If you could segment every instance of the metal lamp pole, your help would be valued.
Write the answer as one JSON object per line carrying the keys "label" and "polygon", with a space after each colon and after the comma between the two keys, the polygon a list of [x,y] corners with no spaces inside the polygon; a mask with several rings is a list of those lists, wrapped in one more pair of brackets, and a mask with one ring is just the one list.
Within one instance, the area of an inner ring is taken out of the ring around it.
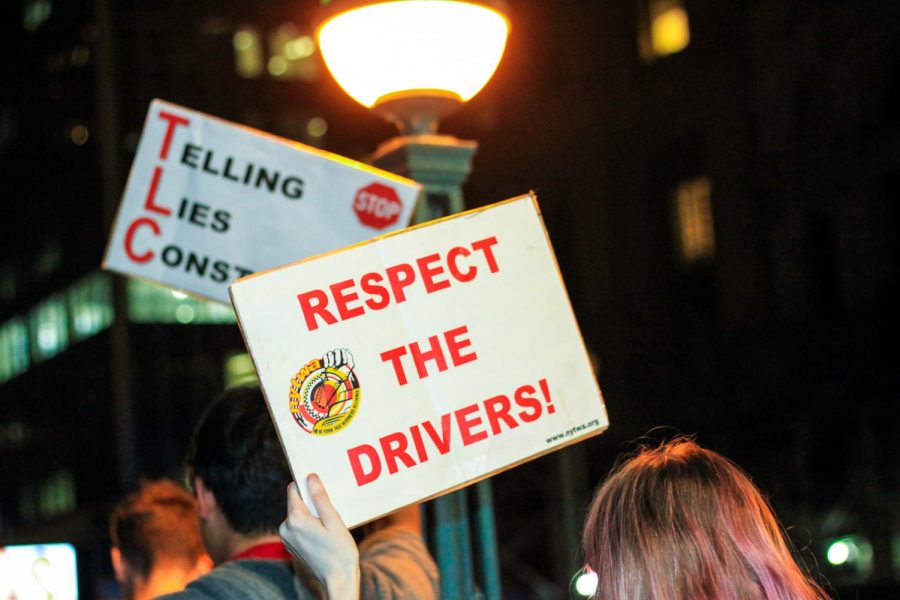
{"label": "metal lamp pole", "polygon": [[[490,600],[500,600],[501,594],[499,563],[494,517],[492,484],[488,478],[471,488],[461,490],[436,499],[433,503],[432,545],[440,570],[443,598],[486,598]],[[414,133],[393,138],[380,145],[370,160],[375,166],[406,176],[423,184],[424,192],[415,209],[414,222],[420,223],[461,211],[464,207],[462,187],[471,171],[471,161],[477,149],[477,142],[432,133]],[[469,495],[474,492],[475,515],[469,515]],[[473,564],[473,540],[479,558],[477,565]]]}
{"label": "metal lamp pole", "polygon": [[[327,67],[347,94],[395,124],[401,134],[381,144],[369,161],[376,166],[421,182],[425,189],[415,209],[414,223],[421,223],[461,211],[464,207],[462,186],[470,174],[477,143],[437,133],[438,120],[460,107],[487,83],[499,63],[510,27],[504,0],[323,0],[315,35]],[[476,485],[444,496],[433,501],[431,545],[440,567],[443,597],[449,599],[483,598],[500,600],[501,592],[491,481],[486,480]],[[378,31],[377,41],[373,43],[373,31]],[[469,505],[476,507],[471,515]]]}

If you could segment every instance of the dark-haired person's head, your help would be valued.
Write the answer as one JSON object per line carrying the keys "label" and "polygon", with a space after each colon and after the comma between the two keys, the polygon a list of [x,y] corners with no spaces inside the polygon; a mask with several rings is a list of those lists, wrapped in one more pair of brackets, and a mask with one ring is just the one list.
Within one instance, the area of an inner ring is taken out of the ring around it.
{"label": "dark-haired person's head", "polygon": [[194,431],[187,457],[187,464],[197,500],[203,539],[210,554],[217,564],[227,560],[247,547],[269,540],[278,540],[278,529],[286,513],[286,487],[293,479],[259,386],[240,386],[225,391],[205,412]]}
{"label": "dark-haired person's head", "polygon": [[165,479],[144,482],[138,491],[130,495],[117,505],[110,518],[110,534],[112,542],[111,557],[116,577],[122,589],[122,597],[128,600],[140,600],[183,589],[188,582],[208,571],[211,565],[200,537],[194,500],[188,491],[171,481]]}
{"label": "dark-haired person's head", "polygon": [[674,600],[704,600],[742,598],[768,600],[810,600],[827,598],[819,586],[809,579],[797,564],[772,509],[748,476],[731,461],[685,437],[652,448],[646,447],[617,466],[597,490],[588,515],[582,539],[587,566],[598,575],[597,597],[609,600],[661,599]]}

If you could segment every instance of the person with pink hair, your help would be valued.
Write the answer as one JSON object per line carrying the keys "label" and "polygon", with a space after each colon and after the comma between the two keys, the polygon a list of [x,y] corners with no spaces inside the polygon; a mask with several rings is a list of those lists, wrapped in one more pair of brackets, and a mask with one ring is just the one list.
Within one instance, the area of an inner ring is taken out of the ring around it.
{"label": "person with pink hair", "polygon": [[699,446],[691,438],[681,437],[653,448],[647,446],[619,463],[607,479],[599,485],[589,509],[583,533],[583,549],[587,567],[599,577],[595,597],[605,600],[717,600],[722,599],[783,600],[819,600],[828,598],[823,589],[804,573],[792,556],[789,545],[771,507],[747,475],[739,467],[721,455]]}
{"label": "person with pink hair", "polygon": [[[606,600],[827,600],[828,596],[797,564],[772,509],[751,480],[736,464],[684,436],[655,447],[643,447],[639,452],[623,459],[596,491],[585,524],[582,541],[587,567],[599,577],[595,598]],[[332,600],[355,600],[360,596],[356,546],[316,476],[308,481],[313,501],[322,518],[314,518],[304,506],[294,485],[290,487],[288,517],[280,532],[283,539],[296,558],[318,577]]]}

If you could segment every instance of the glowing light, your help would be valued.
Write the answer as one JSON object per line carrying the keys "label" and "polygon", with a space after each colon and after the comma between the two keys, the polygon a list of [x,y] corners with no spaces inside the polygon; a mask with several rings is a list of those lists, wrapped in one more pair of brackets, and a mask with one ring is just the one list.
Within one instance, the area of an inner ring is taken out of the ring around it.
{"label": "glowing light", "polygon": [[496,70],[504,50],[509,30],[508,20],[500,13],[483,5],[451,0],[405,0],[383,2],[340,13],[324,22],[317,32],[318,44],[327,67],[344,90],[357,101],[370,108],[386,96],[403,92],[438,90],[467,101],[481,90]]}
{"label": "glowing light", "polygon": [[73,65],[78,67],[85,66],[89,62],[90,56],[90,51],[88,47],[83,45],[77,45],[72,49],[70,58]]}
{"label": "glowing light", "polygon": [[310,136],[317,138],[324,136],[327,131],[328,127],[326,120],[320,117],[312,117],[307,124],[307,131]]}
{"label": "glowing light", "polygon": [[178,322],[183,324],[187,324],[193,321],[195,314],[194,309],[190,305],[182,304],[175,308],[175,317]]}
{"label": "glowing light", "polygon": [[224,367],[225,373],[225,382],[227,388],[241,383],[253,381],[257,379],[255,369],[251,358],[247,352],[230,356],[226,359]]}
{"label": "glowing light", "polygon": [[268,70],[271,75],[275,77],[283,75],[287,72],[288,64],[286,59],[281,56],[272,56],[268,63]]}
{"label": "glowing light", "polygon": [[72,127],[69,133],[70,141],[77,146],[82,146],[89,140],[89,131],[86,126],[79,124]]}
{"label": "glowing light", "polygon": [[827,550],[826,556],[829,563],[836,566],[844,564],[849,560],[851,553],[851,544],[843,540],[838,540],[830,545]]}
{"label": "glowing light", "polygon": [[254,34],[247,30],[240,30],[235,33],[232,40],[234,49],[240,51],[247,51],[257,43]]}
{"label": "glowing light", "polygon": [[187,298],[186,294],[182,292],[173,290],[172,292],[171,290],[171,295],[175,298],[181,300]]}
{"label": "glowing light", "polygon": [[40,349],[45,352],[53,352],[58,349],[60,342],[60,337],[57,324],[53,322],[44,322],[39,325],[37,339]]}
{"label": "glowing light", "polygon": [[31,0],[26,2],[24,7],[23,24],[25,29],[30,32],[36,31],[42,24],[48,20],[52,13],[52,3],[48,0]]}
{"label": "glowing light", "polygon": [[238,75],[244,78],[252,78],[257,77],[262,73],[264,65],[264,59],[263,52],[258,31],[251,28],[243,28],[235,33],[232,39],[232,43],[234,48],[235,68]]}
{"label": "glowing light", "polygon": [[687,263],[691,263],[704,259],[712,258],[715,253],[715,238],[711,195],[712,183],[708,177],[700,177],[681,182],[676,187],[674,196],[675,206],[675,219],[682,259]]}
{"label": "glowing light", "polygon": [[84,335],[91,333],[94,329],[95,317],[95,313],[89,311],[89,309],[85,309],[75,316],[74,323],[76,333]]}
{"label": "glowing light", "polygon": [[306,35],[295,38],[284,45],[284,55],[290,60],[300,60],[312,56],[315,50],[315,44],[310,36]]}
{"label": "glowing light", "polygon": [[673,6],[655,16],[652,20],[651,27],[651,38],[654,53],[658,56],[670,55],[681,51],[690,44],[690,30],[687,12],[681,6]]}
{"label": "glowing light", "polygon": [[575,581],[575,591],[582,596],[587,597],[593,596],[596,591],[598,584],[598,578],[597,574],[591,571],[579,573]]}

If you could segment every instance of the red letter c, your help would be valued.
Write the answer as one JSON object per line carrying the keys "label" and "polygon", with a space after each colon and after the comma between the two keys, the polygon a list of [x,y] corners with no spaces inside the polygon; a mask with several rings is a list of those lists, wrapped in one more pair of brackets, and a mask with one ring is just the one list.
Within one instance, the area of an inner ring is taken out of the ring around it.
{"label": "red letter c", "polygon": [[126,253],[131,260],[138,263],[145,263],[152,259],[154,255],[153,250],[148,250],[144,253],[139,255],[135,253],[132,247],[132,243],[135,233],[140,226],[145,225],[150,226],[153,231],[154,235],[159,236],[161,232],[159,225],[153,219],[146,217],[142,217],[135,220],[129,227],[126,233],[124,243],[124,248]]}

